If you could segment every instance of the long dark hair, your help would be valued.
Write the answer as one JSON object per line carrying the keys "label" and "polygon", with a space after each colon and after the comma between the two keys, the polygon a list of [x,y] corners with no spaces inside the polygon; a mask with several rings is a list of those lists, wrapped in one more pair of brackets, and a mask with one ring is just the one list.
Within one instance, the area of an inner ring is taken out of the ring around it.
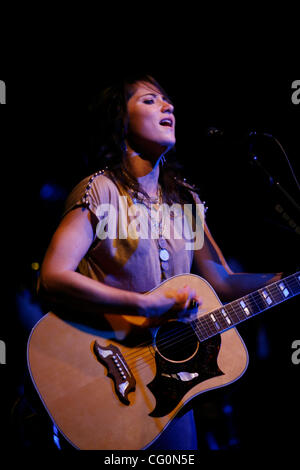
{"label": "long dark hair", "polygon": [[[145,82],[158,89],[167,100],[172,103],[171,99],[163,88],[156,79],[149,75],[145,74],[137,74],[130,76],[126,76],[105,88],[93,99],[93,103],[89,107],[89,134],[90,154],[93,161],[93,166],[95,169],[106,168],[106,173],[111,179],[120,184],[127,190],[131,190],[137,195],[142,193],[145,197],[149,197],[140,187],[136,178],[127,171],[123,163],[123,157],[126,147],[125,142],[128,121],[127,102],[134,92],[133,85],[139,82]],[[175,202],[182,203],[189,203],[193,202],[190,191],[198,191],[195,187],[188,184],[182,174],[183,167],[177,160],[175,156],[175,150],[174,148],[168,152],[165,164],[161,167],[159,180],[164,197],[164,201],[170,204]]]}

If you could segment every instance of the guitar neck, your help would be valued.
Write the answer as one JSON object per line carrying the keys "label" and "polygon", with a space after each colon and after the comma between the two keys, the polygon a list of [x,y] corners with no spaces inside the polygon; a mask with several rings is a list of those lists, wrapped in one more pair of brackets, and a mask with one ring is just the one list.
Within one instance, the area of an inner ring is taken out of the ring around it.
{"label": "guitar neck", "polygon": [[191,322],[192,326],[200,341],[203,341],[217,334],[221,333],[250,318],[299,294],[300,292],[300,271],[271,284],[225,305]]}

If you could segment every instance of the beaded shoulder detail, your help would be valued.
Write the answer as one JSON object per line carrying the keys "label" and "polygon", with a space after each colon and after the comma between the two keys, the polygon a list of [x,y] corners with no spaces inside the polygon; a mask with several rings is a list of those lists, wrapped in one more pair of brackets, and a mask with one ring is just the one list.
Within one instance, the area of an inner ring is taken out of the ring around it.
{"label": "beaded shoulder detail", "polygon": [[104,174],[105,170],[101,170],[97,172],[96,172],[90,177],[87,185],[85,189],[84,195],[83,195],[81,200],[83,204],[86,208],[89,208],[90,203],[89,198],[89,193],[92,186],[92,184],[95,178],[103,174]]}

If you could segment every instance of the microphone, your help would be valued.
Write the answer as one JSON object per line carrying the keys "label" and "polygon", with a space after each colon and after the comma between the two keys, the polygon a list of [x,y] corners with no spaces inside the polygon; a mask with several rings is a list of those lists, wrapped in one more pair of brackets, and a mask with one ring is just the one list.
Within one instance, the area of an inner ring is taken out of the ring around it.
{"label": "microphone", "polygon": [[206,135],[209,136],[222,136],[224,134],[224,130],[211,126],[206,129]]}
{"label": "microphone", "polygon": [[264,132],[258,132],[254,130],[253,130],[248,133],[248,135],[249,137],[254,136],[263,136],[267,137],[272,138],[275,140],[276,138],[271,134]]}

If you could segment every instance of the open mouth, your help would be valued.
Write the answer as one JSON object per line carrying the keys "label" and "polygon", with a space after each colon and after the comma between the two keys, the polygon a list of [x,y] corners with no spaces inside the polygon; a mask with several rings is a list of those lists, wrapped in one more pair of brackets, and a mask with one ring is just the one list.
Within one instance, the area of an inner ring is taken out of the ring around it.
{"label": "open mouth", "polygon": [[159,123],[161,125],[167,127],[173,127],[173,123],[171,119],[165,118],[166,119],[162,119]]}

